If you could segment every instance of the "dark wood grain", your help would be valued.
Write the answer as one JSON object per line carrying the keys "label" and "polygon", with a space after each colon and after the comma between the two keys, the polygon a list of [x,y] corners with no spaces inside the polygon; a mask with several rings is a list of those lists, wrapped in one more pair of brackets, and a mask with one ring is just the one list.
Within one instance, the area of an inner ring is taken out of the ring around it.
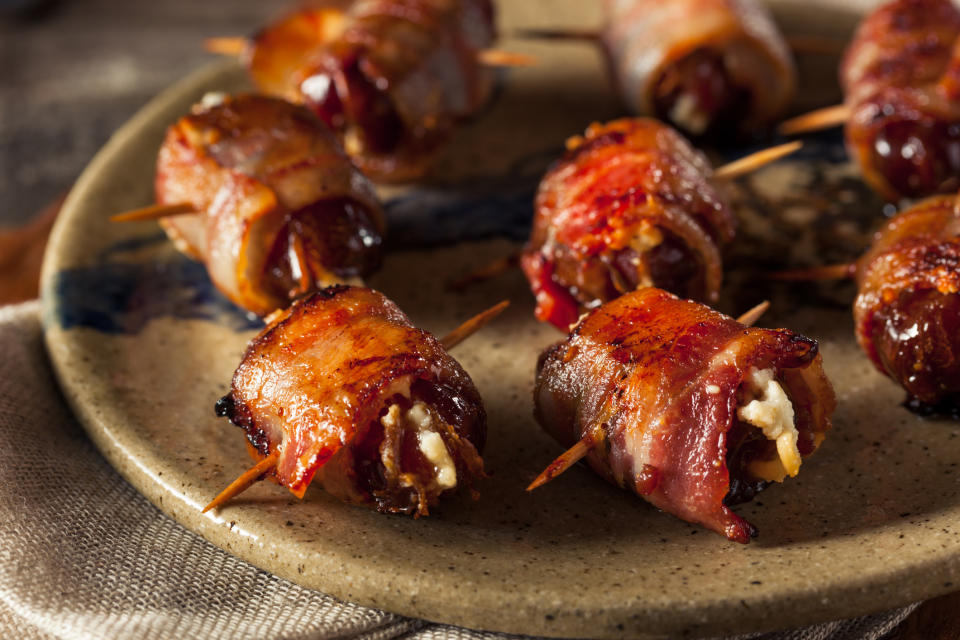
{"label": "dark wood grain", "polygon": [[0,230],[0,305],[9,304],[36,298],[38,294],[39,279],[43,255],[51,228],[66,198],[65,194],[35,216],[31,222],[14,229]]}
{"label": "dark wood grain", "polygon": [[884,640],[955,640],[960,639],[960,592],[929,600],[924,603],[916,610],[894,631]]}
{"label": "dark wood grain", "polygon": [[267,19],[282,12],[292,3],[251,0],[57,0],[42,11],[27,14],[0,12],[0,192],[4,199],[0,211],[0,228],[23,224],[69,186],[111,134],[152,97],[187,74],[217,58],[203,50],[202,42],[207,36],[248,35]]}

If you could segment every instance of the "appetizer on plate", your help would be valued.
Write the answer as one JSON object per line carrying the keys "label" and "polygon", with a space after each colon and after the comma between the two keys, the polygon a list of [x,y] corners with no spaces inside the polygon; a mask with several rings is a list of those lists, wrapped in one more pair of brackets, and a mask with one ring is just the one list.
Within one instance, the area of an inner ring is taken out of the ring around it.
{"label": "appetizer on plate", "polygon": [[687,297],[711,301],[718,297],[722,275],[721,249],[735,237],[735,217],[726,199],[713,180],[710,162],[674,129],[653,119],[636,118],[591,125],[583,135],[567,140],[567,154],[550,169],[538,187],[532,233],[520,260],[537,301],[536,317],[565,331],[585,309],[593,308],[641,286],[657,286]]}
{"label": "appetizer on plate", "polygon": [[894,0],[875,10],[862,22],[840,68],[849,114],[846,129],[848,148],[862,170],[864,179],[879,193],[890,200],[955,191],[960,187],[960,57],[957,46],[960,35],[960,11],[951,0]]}
{"label": "appetizer on plate", "polygon": [[617,88],[634,113],[662,118],[691,135],[724,135],[762,130],[781,117],[793,98],[797,81],[795,68],[789,50],[766,7],[758,0],[605,0],[605,23],[600,36]]}
{"label": "appetizer on plate", "polygon": [[494,76],[483,55],[495,37],[493,5],[490,0],[358,0],[344,7],[342,2],[320,8],[304,8],[263,29],[249,42],[244,55],[253,81],[261,90],[308,106],[336,132],[348,154],[365,174],[378,181],[401,181],[422,177],[458,123],[474,114],[489,100]]}
{"label": "appetizer on plate", "polygon": [[781,131],[786,134],[801,133],[844,123],[848,151],[860,168],[865,181],[884,198],[894,201],[956,191],[960,185],[960,10],[951,0],[893,0],[878,7],[863,20],[847,51],[840,70],[841,81],[845,94],[844,104],[815,111],[783,123]]}
{"label": "appetizer on plate", "polygon": [[859,292],[854,305],[854,315],[858,342],[879,370],[899,383],[908,392],[910,404],[919,409],[924,405],[955,411],[960,408],[960,214],[957,195],[931,197],[900,213],[885,224],[877,233],[870,249],[855,266]]}
{"label": "appetizer on plate", "polygon": [[372,185],[350,162],[327,127],[309,110],[278,99],[253,95],[225,96],[214,94],[168,129],[157,162],[155,189],[163,228],[179,250],[205,264],[214,284],[236,305],[262,316],[289,305],[291,300],[329,284],[359,281],[379,267],[386,220]]}
{"label": "appetizer on plate", "polygon": [[[245,431],[252,453],[261,460],[252,479],[266,473],[299,498],[315,479],[334,497],[383,512],[426,515],[441,497],[462,488],[471,489],[476,478],[483,475],[482,451],[486,435],[486,417],[481,398],[469,376],[432,334],[414,327],[404,313],[382,294],[370,289],[340,285],[316,292],[279,313],[250,344],[233,378],[231,391],[217,403],[217,412]],[[213,508],[240,491],[225,492],[206,508]]]}
{"label": "appetizer on plate", "polygon": [[834,391],[824,373],[816,341],[783,329],[751,328],[704,305],[680,299],[660,289],[647,288],[625,294],[586,314],[566,338],[545,351],[539,359],[534,397],[536,419],[545,430],[569,450],[548,467],[531,488],[553,479],[584,455],[592,469],[609,482],[633,492],[660,509],[689,522],[698,523],[737,542],[747,543],[757,530],[729,507],[748,500],[769,484],[798,474],[802,461],[818,448],[831,426],[830,417],[835,407]]}

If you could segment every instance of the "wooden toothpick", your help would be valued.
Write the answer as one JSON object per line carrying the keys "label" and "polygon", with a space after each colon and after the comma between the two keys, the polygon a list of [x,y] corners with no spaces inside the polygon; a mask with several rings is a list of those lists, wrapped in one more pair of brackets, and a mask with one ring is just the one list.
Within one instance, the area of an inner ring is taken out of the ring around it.
{"label": "wooden toothpick", "polygon": [[275,467],[279,457],[279,453],[274,451],[238,477],[203,508],[202,513],[218,507],[247,489],[260,479],[261,476],[271,470]]}
{"label": "wooden toothpick", "polygon": [[582,438],[548,465],[526,489],[526,491],[531,491],[541,486],[554,479],[566,471],[574,464],[587,455],[593,446],[594,442],[592,434],[588,434]]}
{"label": "wooden toothpick", "polygon": [[844,124],[848,120],[850,113],[845,104],[840,104],[815,110],[785,121],[779,125],[778,131],[781,135],[788,136],[817,131]]}
{"label": "wooden toothpick", "polygon": [[714,172],[713,177],[718,180],[731,180],[756,171],[762,167],[797,151],[803,146],[801,141],[793,141],[759,151],[717,168]]}
{"label": "wooden toothpick", "polygon": [[154,205],[124,212],[110,216],[110,222],[127,222],[153,220],[179,215],[199,213],[191,203],[177,203],[179,204]]}
{"label": "wooden toothpick", "polygon": [[510,305],[509,300],[504,300],[488,309],[472,317],[450,332],[440,340],[445,349],[450,349],[469,337],[492,320],[503,312]]}
{"label": "wooden toothpick", "polygon": [[751,326],[770,308],[770,302],[765,300],[749,310],[737,318],[737,322],[747,326]]}

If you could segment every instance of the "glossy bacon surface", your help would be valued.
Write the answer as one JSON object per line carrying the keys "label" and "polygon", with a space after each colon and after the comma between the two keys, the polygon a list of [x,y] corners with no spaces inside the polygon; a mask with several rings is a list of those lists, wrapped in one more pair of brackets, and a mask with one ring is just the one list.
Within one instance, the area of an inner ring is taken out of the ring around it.
{"label": "glossy bacon surface", "polygon": [[620,297],[587,314],[567,338],[544,352],[540,359],[534,396],[536,419],[565,448],[587,435],[592,438],[588,464],[609,482],[634,492],[655,506],[686,521],[697,523],[744,544],[756,533],[754,527],[733,512],[727,505],[750,497],[764,484],[747,471],[748,464],[776,457],[772,441],[750,436],[756,429],[740,423],[736,413],[738,392],[750,369],[774,368],[794,407],[799,451],[804,458],[814,451],[828,429],[835,402],[832,386],[824,375],[816,342],[786,330],[749,328],[705,306],[680,299],[664,291],[649,287]]}
{"label": "glossy bacon surface", "polygon": [[901,384],[914,399],[924,404],[960,407],[960,216],[955,195],[931,197],[892,218],[877,234],[870,251],[860,259],[857,270],[859,292],[854,307],[858,341],[878,369]]}
{"label": "glossy bacon surface", "polygon": [[494,41],[493,8],[490,0],[357,0],[344,9],[342,3],[300,10],[255,36],[248,60],[252,77],[261,89],[306,104],[336,131],[355,163],[368,175],[377,180],[396,181],[421,177],[458,122],[473,115],[488,99],[492,85],[492,73],[482,65],[477,55]]}
{"label": "glossy bacon surface", "polygon": [[234,303],[261,316],[288,305],[291,298],[322,286],[368,275],[378,267],[385,224],[383,214],[371,184],[352,165],[326,127],[307,109],[273,98],[245,95],[225,98],[214,106],[200,107],[170,127],[159,153],[155,183],[158,204],[190,203],[200,213],[164,218],[160,223],[179,249],[205,264],[214,283]]}
{"label": "glossy bacon surface", "polygon": [[393,404],[405,410],[419,401],[440,418],[435,428],[456,468],[456,486],[471,486],[472,479],[483,472],[480,457],[486,434],[485,414],[479,394],[468,375],[431,334],[415,328],[395,304],[374,290],[336,285],[295,303],[251,342],[233,379],[231,393],[218,403],[218,412],[245,430],[250,443],[263,455],[280,451],[274,474],[279,483],[301,498],[314,477],[321,480],[326,491],[345,501],[391,512],[425,514],[441,495],[456,489],[438,486],[437,470],[418,447],[418,431],[409,427],[393,427],[387,417]]}
{"label": "glossy bacon surface", "polygon": [[653,119],[636,118],[591,125],[583,137],[570,138],[566,155],[550,169],[538,188],[532,234],[520,261],[537,299],[536,317],[566,331],[582,312],[640,286],[656,285],[686,297],[715,301],[721,282],[721,247],[733,238],[736,223],[729,205],[711,179],[710,163],[673,129]]}
{"label": "glossy bacon surface", "polygon": [[846,128],[847,146],[861,167],[865,180],[884,197],[892,201],[905,197],[918,197],[954,191],[960,188],[960,51],[957,47],[960,34],[960,10],[949,0],[894,0],[877,8],[861,24],[847,52],[841,68],[841,79],[846,95],[845,102],[850,112]]}
{"label": "glossy bacon surface", "polygon": [[694,135],[751,131],[760,129],[776,120],[788,106],[796,87],[796,73],[791,56],[767,9],[757,0],[606,0],[606,23],[602,32],[602,40],[614,78],[624,99],[637,114],[657,116]]}

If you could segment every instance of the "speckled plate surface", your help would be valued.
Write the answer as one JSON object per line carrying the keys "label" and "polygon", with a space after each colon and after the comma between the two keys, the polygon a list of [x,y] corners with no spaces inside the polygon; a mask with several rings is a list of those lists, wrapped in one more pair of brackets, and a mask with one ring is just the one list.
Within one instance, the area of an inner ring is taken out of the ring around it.
{"label": "speckled plate surface", "polygon": [[[462,129],[432,182],[409,190],[383,191],[392,227],[385,267],[370,283],[395,300],[421,326],[439,334],[503,297],[514,303],[505,316],[453,352],[474,378],[487,404],[490,430],[485,458],[493,476],[482,484],[480,501],[452,500],[424,519],[386,516],[338,503],[313,487],[301,502],[270,482],[257,486],[218,512],[200,515],[199,508],[249,464],[241,432],[213,415],[213,404],[227,389],[232,372],[258,323],[228,304],[209,284],[203,267],[177,254],[154,223],[109,224],[108,214],[150,203],[155,155],[164,129],[206,91],[244,88],[243,73],[230,62],[202,70],[155,99],[111,140],[77,183],[51,239],[42,282],[48,349],[66,395],[94,441],[124,476],[167,514],[214,543],[285,578],[365,605],[475,628],[556,636],[629,636],[700,635],[771,629],[867,613],[958,589],[960,564],[960,424],[918,418],[900,406],[904,393],[872,369],[853,343],[850,285],[774,287],[762,276],[771,267],[840,261],[857,255],[883,217],[882,205],[861,185],[835,131],[811,139],[804,153],[731,187],[743,228],[729,261],[723,310],[734,314],[769,296],[775,306],[760,324],[790,327],[818,338],[840,400],[834,432],[797,478],[771,488],[738,511],[759,527],[760,536],[746,547],[658,512],[579,467],[530,495],[522,489],[560,450],[533,422],[531,393],[536,355],[560,334],[533,321],[531,297],[518,271],[457,294],[444,291],[447,280],[512,251],[526,234],[535,183],[566,138],[594,120],[619,115],[596,51],[586,43],[519,43],[507,40],[505,48],[536,54],[542,64],[504,74],[499,96],[476,123]],[[501,2],[506,25],[581,25],[596,23],[595,6],[578,0]],[[793,30],[842,35],[853,23],[849,13],[777,3]],[[807,86],[797,110],[835,101],[835,58],[803,58]],[[724,149],[717,159],[737,157],[748,149]]]}

